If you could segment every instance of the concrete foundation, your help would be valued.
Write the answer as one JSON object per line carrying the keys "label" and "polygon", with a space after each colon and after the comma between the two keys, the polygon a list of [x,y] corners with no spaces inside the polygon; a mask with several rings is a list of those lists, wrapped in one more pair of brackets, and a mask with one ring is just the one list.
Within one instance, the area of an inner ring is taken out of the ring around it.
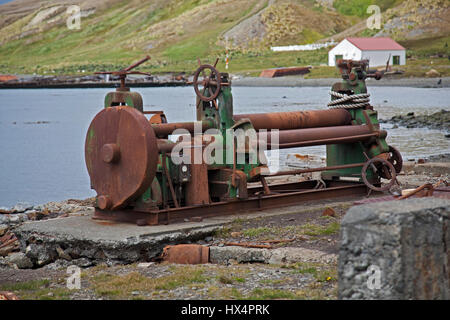
{"label": "concrete foundation", "polygon": [[60,259],[70,260],[87,259],[93,264],[104,262],[110,265],[117,264],[125,264],[140,261],[149,261],[158,256],[166,245],[199,240],[211,234],[224,223],[219,219],[213,219],[203,222],[192,222],[168,225],[140,227],[132,224],[114,223],[94,220],[89,216],[76,216],[72,217],[25,223],[14,231],[20,241],[21,249],[33,263],[34,267],[39,267]]}
{"label": "concrete foundation", "polygon": [[[293,206],[282,208],[258,211],[258,212],[238,215],[208,218],[200,222],[186,222],[155,226],[138,226],[134,224],[92,220],[92,214],[38,221],[26,222],[13,230],[20,242],[21,250],[32,263],[34,268],[43,266],[59,259],[67,260],[83,267],[105,262],[109,265],[150,261],[159,256],[166,245],[195,242],[211,235],[217,230],[237,218],[245,219],[289,214],[305,210],[304,206]],[[320,207],[324,204],[307,206],[309,208]],[[220,259],[220,253],[218,260],[226,260],[225,256]]]}
{"label": "concrete foundation", "polygon": [[450,288],[449,284],[450,272],[450,231],[449,227],[450,209],[450,200],[431,198],[421,198],[370,204],[352,207],[343,218],[341,229],[341,243],[338,261],[339,287],[338,295],[340,299],[450,299]]}

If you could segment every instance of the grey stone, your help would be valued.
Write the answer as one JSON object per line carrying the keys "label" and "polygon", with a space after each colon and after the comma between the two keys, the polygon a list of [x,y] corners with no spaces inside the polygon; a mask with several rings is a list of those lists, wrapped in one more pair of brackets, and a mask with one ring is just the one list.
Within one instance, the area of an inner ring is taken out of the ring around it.
{"label": "grey stone", "polygon": [[0,224],[7,224],[9,223],[9,219],[7,215],[3,214],[0,214]]}
{"label": "grey stone", "polygon": [[257,249],[241,247],[237,247],[231,246],[227,247],[212,246],[210,249],[210,263],[220,263],[224,264],[228,263],[232,260],[241,263],[254,263],[258,262],[261,263],[265,263],[270,257],[269,251],[264,249]]}
{"label": "grey stone", "polygon": [[55,250],[54,250],[50,247],[43,246],[35,243],[32,243],[26,247],[26,254],[28,258],[32,261],[35,266],[41,267],[54,261],[57,256],[57,254]]}
{"label": "grey stone", "polygon": [[22,269],[29,269],[33,267],[33,264],[31,260],[22,252],[14,252],[16,253],[11,253],[7,258],[8,262],[17,266],[17,268]]}
{"label": "grey stone", "polygon": [[418,198],[398,201],[375,203],[352,207],[343,218],[341,228],[338,267],[339,280],[338,295],[340,299],[450,299],[449,275],[448,271],[449,263],[450,233],[448,228],[450,215],[450,200],[434,198]]}
{"label": "grey stone", "polygon": [[25,212],[25,211],[33,208],[33,206],[31,204],[27,203],[17,203],[11,210],[12,212],[19,213]]}
{"label": "grey stone", "polygon": [[71,256],[63,250],[60,246],[56,246],[56,248],[55,248],[58,255],[61,259],[68,260],[68,261],[72,260]]}
{"label": "grey stone", "polygon": [[66,260],[60,259],[59,259],[54,262],[49,264],[43,267],[49,270],[60,270],[68,267],[72,265],[72,262]]}
{"label": "grey stone", "polygon": [[86,258],[78,258],[80,259],[72,260],[72,264],[73,264],[79,267],[86,268],[94,265],[94,263],[90,260]]}
{"label": "grey stone", "polygon": [[0,224],[0,236],[3,236],[6,232],[8,229],[8,225],[6,224]]}
{"label": "grey stone", "polygon": [[24,213],[19,213],[15,214],[11,214],[9,218],[9,223],[14,225],[17,224],[24,222],[29,220],[28,215]]}

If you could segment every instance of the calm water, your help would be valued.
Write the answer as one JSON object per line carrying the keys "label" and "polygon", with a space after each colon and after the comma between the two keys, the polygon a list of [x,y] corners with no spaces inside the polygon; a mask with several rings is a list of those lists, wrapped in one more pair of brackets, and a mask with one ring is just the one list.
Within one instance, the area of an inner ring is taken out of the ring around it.
{"label": "calm water", "polygon": [[[72,198],[83,198],[96,195],[89,187],[89,179],[84,162],[84,144],[85,134],[94,115],[102,108],[104,95],[111,89],[78,89],[32,90],[0,90],[0,144],[1,148],[0,173],[0,206],[10,206],[22,201],[35,204]],[[235,87],[233,90],[235,113],[245,113],[321,109],[325,109],[329,100],[328,87],[285,88],[255,88]],[[429,113],[444,109],[450,110],[450,89],[395,88],[376,87],[370,89],[372,103],[379,112],[380,118],[388,118],[395,114],[410,112]],[[143,88],[137,89],[143,96],[146,109],[164,110],[170,122],[194,120],[195,93],[191,87],[183,88]],[[421,157],[450,152],[450,140],[444,137],[444,133],[436,130],[399,128],[389,130],[388,142],[399,148],[405,158],[412,157]],[[293,149],[282,153],[293,153],[325,155],[325,146]]]}

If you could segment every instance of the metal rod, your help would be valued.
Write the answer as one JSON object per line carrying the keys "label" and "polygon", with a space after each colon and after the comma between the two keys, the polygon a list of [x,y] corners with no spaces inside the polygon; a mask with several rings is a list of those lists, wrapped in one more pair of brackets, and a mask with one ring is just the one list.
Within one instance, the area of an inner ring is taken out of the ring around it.
{"label": "metal rod", "polygon": [[350,168],[360,167],[364,166],[364,163],[356,163],[354,164],[349,164],[343,165],[333,166],[314,168],[305,169],[293,170],[281,171],[270,174],[264,175],[265,176],[276,176],[289,175],[316,172],[334,170]]}
{"label": "metal rod", "polygon": [[178,208],[180,207],[178,203],[176,195],[173,187],[171,178],[166,164],[166,155],[167,154],[163,153],[162,165],[164,169],[165,174],[168,181],[169,186],[174,203],[176,208]]}
{"label": "metal rod", "polygon": [[[189,133],[194,134],[195,132],[195,126],[196,122],[180,122],[176,123],[170,123],[152,124],[152,128],[154,129],[156,136],[161,137],[166,137],[172,134],[175,130],[180,129],[184,129],[188,131]],[[210,121],[203,121],[202,120],[201,125],[202,132],[214,127],[213,123]]]}
{"label": "metal rod", "polygon": [[[279,149],[283,149],[301,147],[320,145],[351,143],[357,141],[366,140],[372,137],[375,137],[379,135],[379,133],[374,133],[370,134],[358,135],[353,136],[333,138],[319,140],[315,140],[296,142],[279,144],[273,146]],[[272,149],[272,146],[269,142],[267,145],[268,148]]]}

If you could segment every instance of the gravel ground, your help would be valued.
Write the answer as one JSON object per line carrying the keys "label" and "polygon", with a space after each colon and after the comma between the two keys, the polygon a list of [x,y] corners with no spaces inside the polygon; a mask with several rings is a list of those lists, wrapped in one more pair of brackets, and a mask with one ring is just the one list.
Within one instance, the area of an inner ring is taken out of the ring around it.
{"label": "gravel ground", "polygon": [[[245,298],[268,299],[336,299],[337,276],[335,263],[330,261],[285,263],[281,264],[235,263],[231,261],[226,264],[182,265],[162,263],[133,264],[122,266],[112,266],[100,265],[81,269],[81,290],[69,290],[66,286],[68,276],[67,267],[73,263],[61,259],[40,269],[17,269],[6,263],[8,257],[0,257],[0,291],[12,291],[22,299],[225,299],[240,299]],[[198,241],[199,244],[223,246],[230,242],[270,245],[274,248],[286,247],[293,248],[302,248],[335,255],[339,248],[339,232],[340,222],[345,213],[355,199],[348,198],[346,202],[322,201],[313,208],[308,203],[304,204],[304,209],[290,214],[245,220],[237,219],[210,238]],[[33,210],[39,213],[32,212],[27,214],[32,218],[42,215],[44,219],[52,218],[51,212],[60,212],[56,216],[59,220],[62,215],[79,214],[83,208],[92,210],[92,199],[82,200],[69,200],[59,203],[52,203],[30,209],[16,206],[17,210]],[[414,174],[406,173],[399,174],[398,179],[403,188],[415,187],[428,182],[434,183],[442,179],[448,179],[448,175]],[[448,155],[444,155],[435,161],[448,162]],[[0,214],[0,216],[11,218],[20,213]],[[270,240],[293,240],[271,244]],[[323,216],[325,210],[331,212],[333,216]],[[9,221],[3,225],[12,229],[16,224],[9,225]]]}
{"label": "gravel ground", "polygon": [[[82,270],[81,287],[78,291],[66,289],[66,281],[65,266],[48,266],[42,269],[41,274],[34,272],[32,277],[27,276],[18,277],[14,270],[2,270],[2,278],[0,278],[0,290],[8,289],[15,292],[20,299],[178,299],[182,300],[201,299],[240,299],[244,298],[271,299],[336,299],[336,265],[304,264],[276,265],[248,264],[227,266],[210,264],[193,266],[170,264],[164,264],[136,265],[110,267],[99,266]],[[38,290],[34,289],[35,284],[40,286]],[[24,278],[28,278],[27,282],[23,282]]]}

